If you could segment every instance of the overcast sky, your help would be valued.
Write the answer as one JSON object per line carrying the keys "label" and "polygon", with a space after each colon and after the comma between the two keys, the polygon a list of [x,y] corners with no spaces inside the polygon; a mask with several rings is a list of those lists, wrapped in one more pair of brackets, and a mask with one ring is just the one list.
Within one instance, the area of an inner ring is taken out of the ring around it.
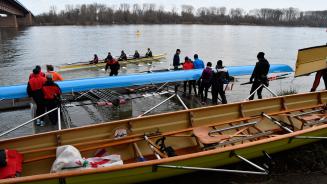
{"label": "overcast sky", "polygon": [[146,3],[154,3],[158,5],[162,5],[169,9],[174,6],[179,7],[183,4],[192,5],[196,8],[203,6],[207,7],[214,6],[224,6],[228,8],[242,8],[248,10],[258,8],[282,8],[293,7],[298,8],[301,10],[327,10],[327,0],[268,0],[270,1],[264,0],[19,0],[26,8],[32,11],[32,13],[36,15],[44,12],[48,12],[50,6],[56,6],[58,10],[64,9],[67,4],[73,5],[82,4],[89,4],[94,2],[109,5],[118,5],[122,3],[134,4],[135,3],[141,4]]}

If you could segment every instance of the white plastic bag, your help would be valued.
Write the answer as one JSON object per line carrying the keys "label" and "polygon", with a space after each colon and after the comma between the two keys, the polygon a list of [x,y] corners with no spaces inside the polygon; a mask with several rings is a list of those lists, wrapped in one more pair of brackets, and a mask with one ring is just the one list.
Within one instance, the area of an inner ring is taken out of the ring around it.
{"label": "white plastic bag", "polygon": [[85,166],[84,160],[81,156],[79,150],[74,147],[70,145],[64,145],[66,146],[61,146],[57,148],[56,153],[56,159],[52,166],[51,171],[52,172],[57,172],[61,171],[65,169],[74,169],[83,167],[84,164]]}
{"label": "white plastic bag", "polygon": [[108,155],[110,156],[99,157],[95,157],[86,159],[86,160],[88,163],[87,168],[95,168],[108,167],[118,165],[123,165],[123,161],[121,160],[121,156],[119,155]]}

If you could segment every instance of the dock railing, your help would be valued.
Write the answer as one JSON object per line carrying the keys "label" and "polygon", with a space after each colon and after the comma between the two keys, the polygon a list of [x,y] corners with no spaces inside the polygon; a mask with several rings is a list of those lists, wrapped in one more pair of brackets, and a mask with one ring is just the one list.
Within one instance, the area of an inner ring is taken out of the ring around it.
{"label": "dock railing", "polygon": [[61,130],[62,129],[61,124],[61,116],[60,118],[61,111],[60,107],[56,107],[58,108],[55,108],[45,113],[30,120],[22,124],[15,127],[0,134],[0,137],[2,137],[22,127],[32,122],[33,122],[38,119],[55,111],[59,112],[58,113],[58,130]]}

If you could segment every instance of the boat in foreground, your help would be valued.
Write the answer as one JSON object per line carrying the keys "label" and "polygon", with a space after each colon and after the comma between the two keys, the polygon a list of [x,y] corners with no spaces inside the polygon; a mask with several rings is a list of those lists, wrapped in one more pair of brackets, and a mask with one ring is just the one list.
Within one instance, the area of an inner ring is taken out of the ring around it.
{"label": "boat in foreground", "polygon": [[[268,169],[253,163],[249,159],[279,152],[326,138],[327,134],[326,106],[327,98],[327,91],[285,96],[266,99],[193,109],[129,119],[88,126],[45,133],[0,141],[0,148],[17,150],[24,156],[22,177],[0,180],[0,183],[65,183],[70,184],[77,183],[81,184],[85,183],[136,183],[173,176],[199,170],[221,172],[260,174],[264,175],[268,174]],[[124,164],[109,167],[86,169],[65,170],[57,173],[49,173],[52,165],[56,158],[56,148],[63,145],[71,145],[77,148],[85,158],[92,157],[97,150],[104,149],[110,154],[116,154],[120,155]],[[237,170],[213,169],[233,163],[243,161],[253,166],[253,170],[243,171]],[[124,134],[119,137],[119,132]]]}
{"label": "boat in foreground", "polygon": [[[59,66],[58,67],[60,71],[66,71],[83,69],[98,68],[104,68],[106,64],[104,61],[105,60],[100,60],[99,63],[95,64],[91,64],[88,62],[81,62],[75,63]],[[145,63],[152,62],[157,62],[165,58],[166,54],[159,54],[157,55],[153,55],[153,57],[145,57],[137,59],[131,58],[129,58],[125,61],[120,61],[118,62],[122,65],[131,64]]]}
{"label": "boat in foreground", "polygon": [[323,46],[319,46],[301,49],[298,51],[298,55],[296,64],[295,69],[295,77],[306,75],[308,75],[314,72],[327,68],[327,45],[321,45]]}

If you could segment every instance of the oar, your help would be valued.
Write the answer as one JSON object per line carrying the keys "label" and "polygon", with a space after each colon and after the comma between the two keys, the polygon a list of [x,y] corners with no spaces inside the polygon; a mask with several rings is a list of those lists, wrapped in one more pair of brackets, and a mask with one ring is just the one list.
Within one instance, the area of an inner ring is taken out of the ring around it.
{"label": "oar", "polygon": [[142,154],[136,142],[134,142],[133,145],[134,148],[138,157],[137,158],[138,163],[139,162],[143,162],[146,161],[146,160]]}

